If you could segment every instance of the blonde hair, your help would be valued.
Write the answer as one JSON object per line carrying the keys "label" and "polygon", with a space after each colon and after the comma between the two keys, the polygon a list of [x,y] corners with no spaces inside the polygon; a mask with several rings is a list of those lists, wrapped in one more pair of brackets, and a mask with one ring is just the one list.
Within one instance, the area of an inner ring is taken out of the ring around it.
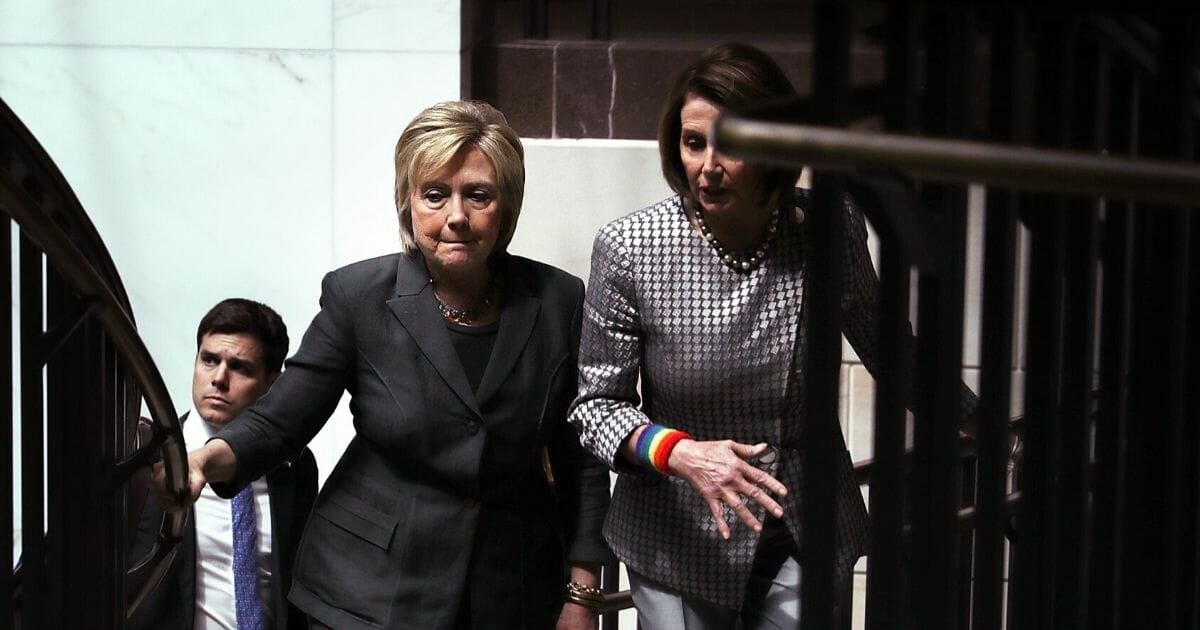
{"label": "blonde hair", "polygon": [[522,205],[525,180],[523,147],[517,134],[507,123],[503,114],[490,105],[481,101],[448,101],[431,106],[414,117],[400,137],[395,147],[395,198],[402,252],[412,257],[418,250],[413,232],[410,195],[415,186],[451,161],[463,147],[477,148],[490,160],[496,171],[502,222],[493,254],[505,251],[513,236]]}

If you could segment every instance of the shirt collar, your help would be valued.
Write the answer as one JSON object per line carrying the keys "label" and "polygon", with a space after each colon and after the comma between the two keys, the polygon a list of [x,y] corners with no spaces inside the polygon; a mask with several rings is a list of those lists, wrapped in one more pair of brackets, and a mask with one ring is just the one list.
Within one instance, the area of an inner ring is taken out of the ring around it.
{"label": "shirt collar", "polygon": [[[184,428],[185,440],[189,445],[189,449],[197,448],[218,433],[221,427],[205,420],[193,406],[188,413],[187,418],[192,422],[184,422]],[[193,444],[190,438],[198,440],[197,444]]]}

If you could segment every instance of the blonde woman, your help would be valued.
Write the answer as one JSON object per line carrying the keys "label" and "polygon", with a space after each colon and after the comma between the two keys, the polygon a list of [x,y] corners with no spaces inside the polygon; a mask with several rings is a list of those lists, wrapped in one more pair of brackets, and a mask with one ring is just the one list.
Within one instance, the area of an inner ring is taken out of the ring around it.
{"label": "blonde woman", "polygon": [[[313,627],[346,628],[595,628],[595,619],[583,606],[564,602],[568,582],[595,587],[599,565],[609,557],[599,532],[608,501],[606,468],[584,453],[565,417],[576,388],[576,357],[582,318],[583,282],[562,271],[506,252],[517,225],[524,189],[523,148],[499,112],[482,102],[442,102],[420,113],[404,131],[396,147],[396,197],[402,251],[337,269],[324,277],[320,311],[270,393],[190,457],[192,495],[208,482],[224,497],[298,453],[317,433],[347,391],[357,433],[319,494],[297,557],[290,599],[309,616]],[[554,464],[553,487],[543,469],[543,450]]]}

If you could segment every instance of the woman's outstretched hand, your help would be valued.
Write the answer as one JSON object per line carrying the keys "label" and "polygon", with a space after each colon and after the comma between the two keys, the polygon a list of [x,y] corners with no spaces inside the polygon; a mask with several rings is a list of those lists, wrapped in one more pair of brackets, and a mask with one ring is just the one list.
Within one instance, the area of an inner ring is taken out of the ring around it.
{"label": "woman's outstretched hand", "polygon": [[177,495],[168,487],[164,465],[160,462],[154,463],[151,474],[151,480],[153,491],[159,506],[166,511],[175,512],[182,511],[190,507],[198,498],[204,486],[207,482],[203,474],[202,465],[198,466],[194,459],[195,453],[189,453],[188,462],[187,487],[184,495]]}
{"label": "woman's outstretched hand", "polygon": [[167,485],[165,470],[161,461],[154,465],[151,474],[152,490],[160,507],[165,510],[175,512],[187,509],[197,501],[205,485],[210,481],[226,481],[232,478],[236,465],[236,459],[233,452],[224,440],[212,440],[188,454],[188,464],[187,485],[184,495],[176,495]]}
{"label": "woman's outstretched hand", "polygon": [[731,440],[711,441],[682,440],[672,450],[667,465],[672,473],[688,481],[709,506],[718,529],[724,539],[729,539],[731,534],[729,525],[725,519],[722,504],[728,505],[743,522],[756,531],[761,531],[762,524],[749,509],[748,503],[753,500],[777,518],[783,515],[783,508],[770,496],[784,497],[788,490],[780,481],[746,461],[763,454],[769,447],[764,443],[753,445],[738,443]]}

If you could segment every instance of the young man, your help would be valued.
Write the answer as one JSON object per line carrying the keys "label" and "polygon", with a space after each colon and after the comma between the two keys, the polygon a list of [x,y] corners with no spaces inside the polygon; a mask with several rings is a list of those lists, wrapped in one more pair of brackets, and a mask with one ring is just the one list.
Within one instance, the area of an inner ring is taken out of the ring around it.
{"label": "young man", "polygon": [[[135,629],[299,629],[307,626],[304,617],[286,601],[295,551],[316,493],[316,464],[307,448],[296,460],[253,482],[246,492],[231,501],[217,497],[208,486],[191,509],[176,558],[156,590],[144,601],[125,627]],[[265,394],[280,374],[289,343],[286,328],[280,316],[268,306],[249,300],[234,298],[217,303],[202,319],[197,330],[197,352],[194,365],[191,410],[180,417],[188,450],[197,448]],[[146,504],[130,556],[135,561],[147,552],[157,535],[163,512],[152,498]]]}

